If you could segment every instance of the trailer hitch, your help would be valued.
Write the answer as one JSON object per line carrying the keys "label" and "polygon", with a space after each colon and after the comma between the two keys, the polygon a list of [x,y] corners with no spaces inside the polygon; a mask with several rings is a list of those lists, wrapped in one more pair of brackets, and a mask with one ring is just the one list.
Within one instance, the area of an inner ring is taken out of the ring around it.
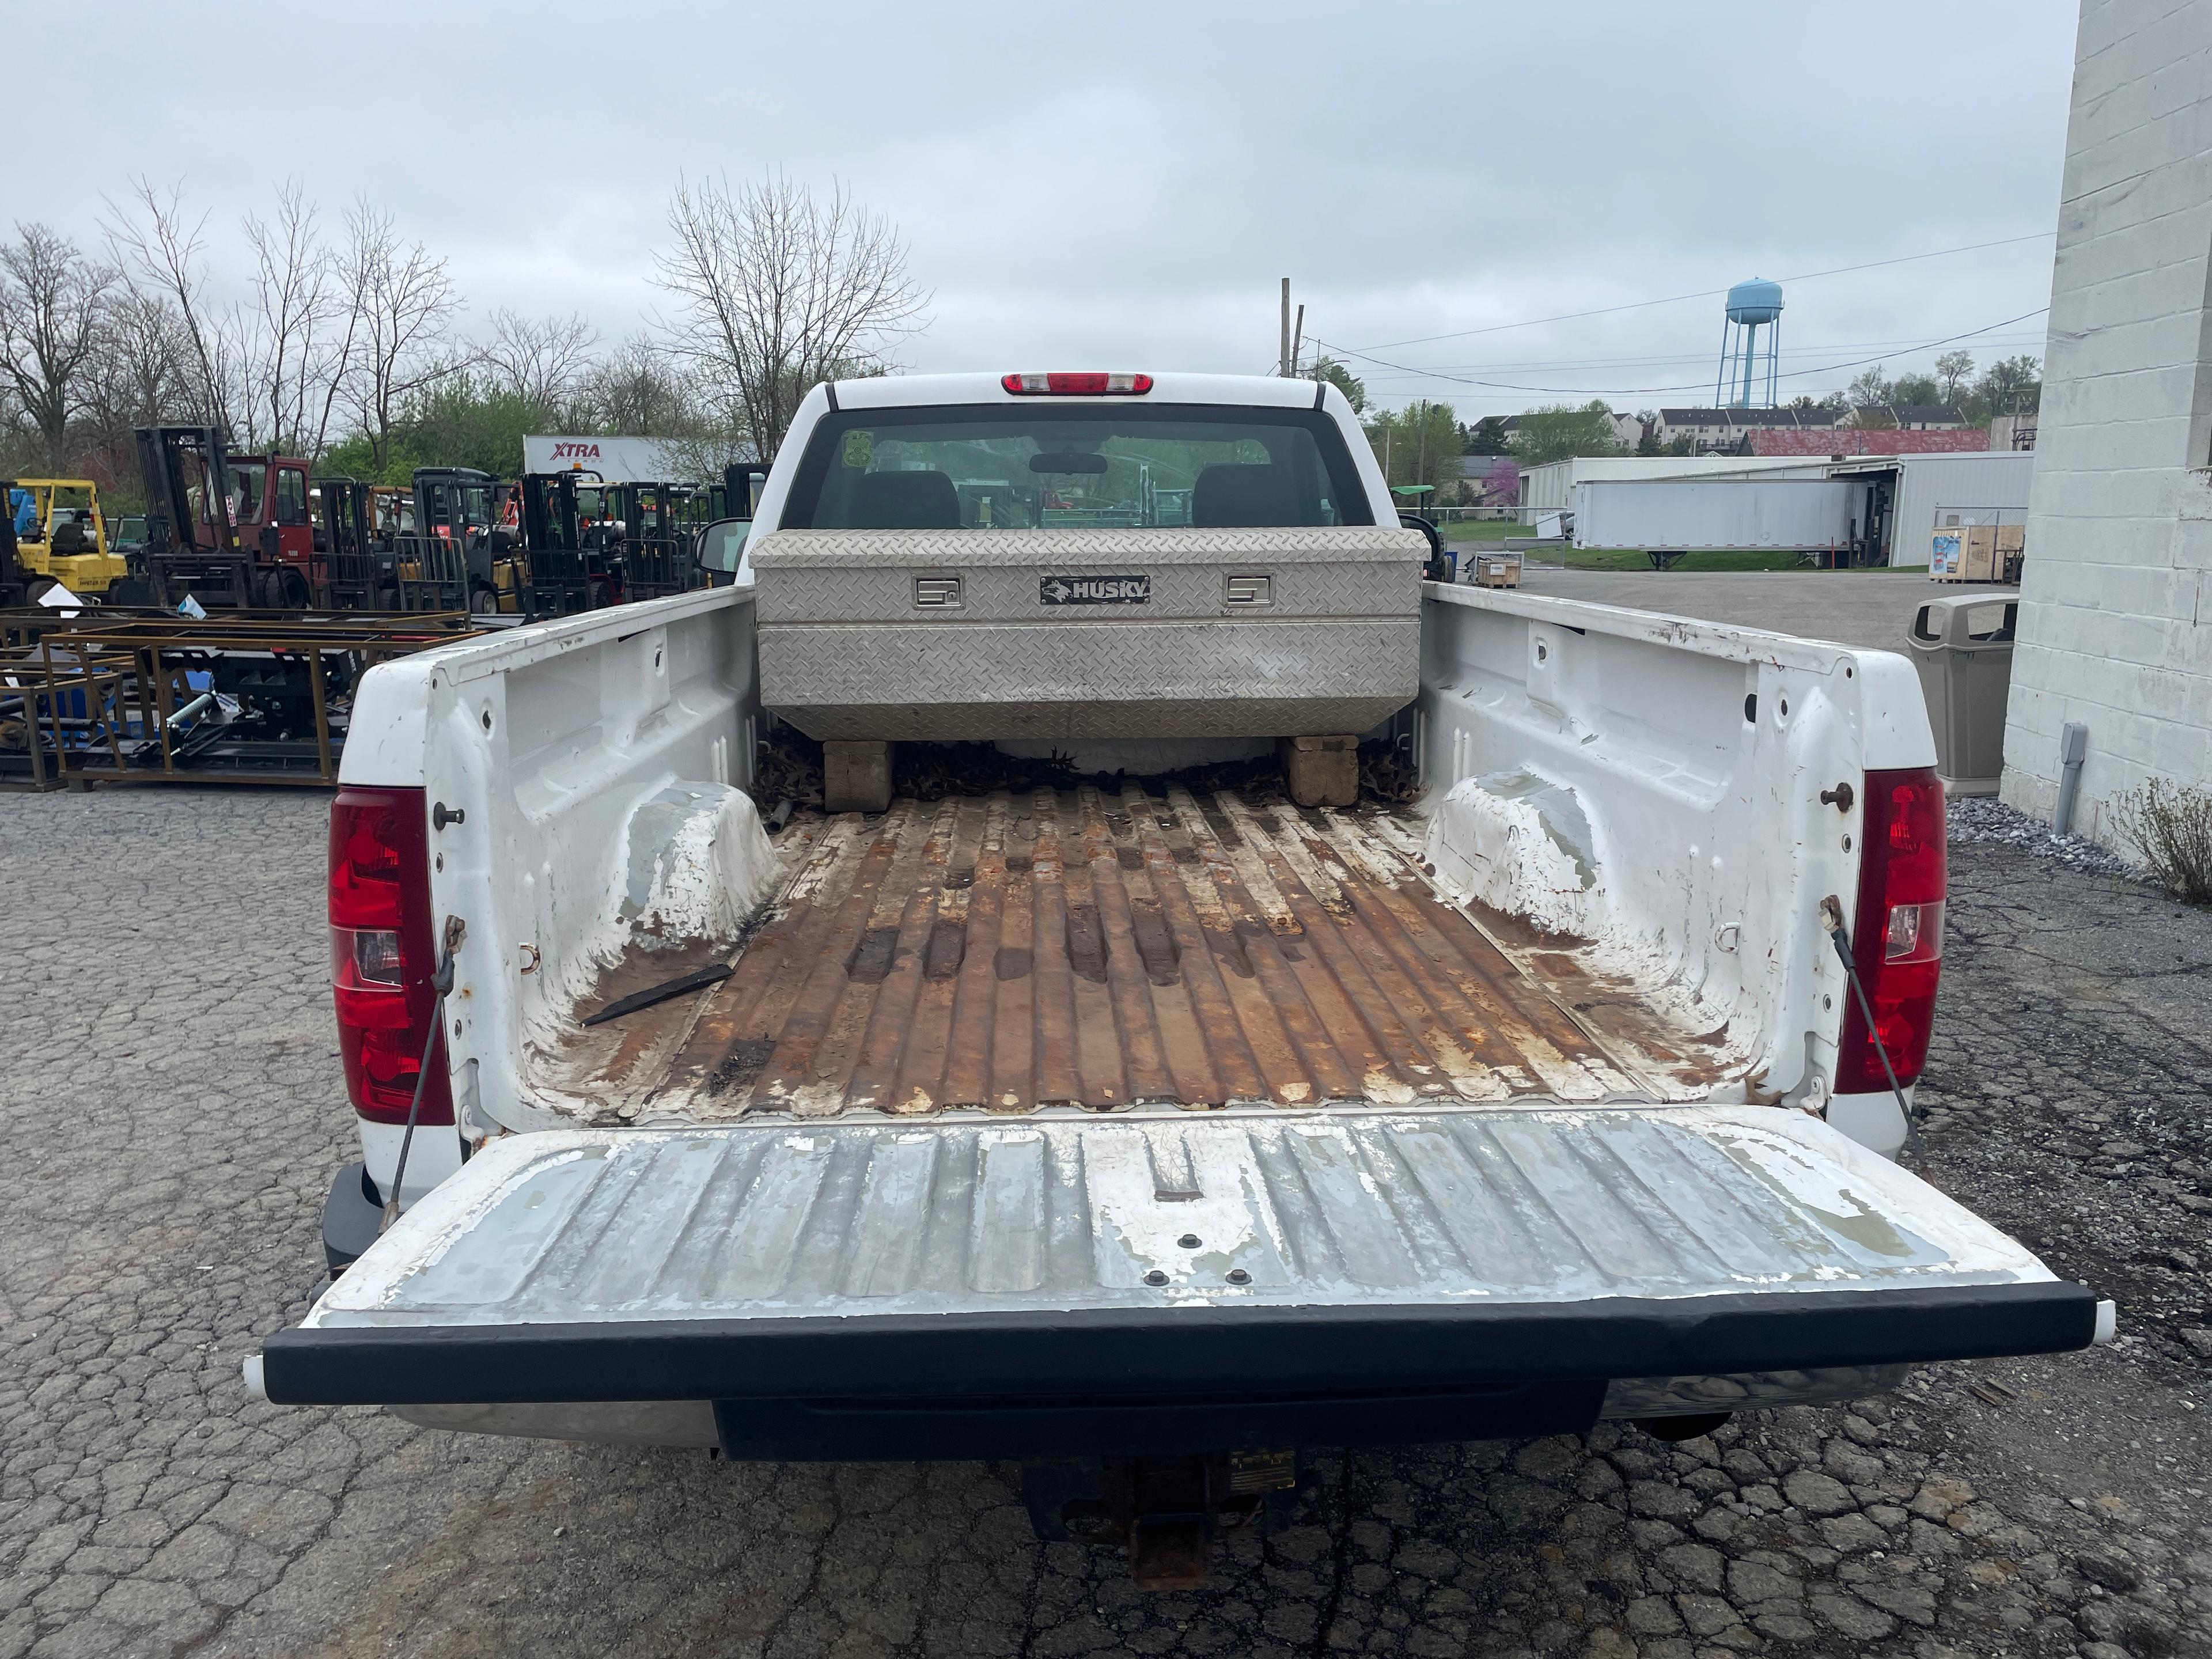
{"label": "trailer hitch", "polygon": [[1164,1590],[1199,1589],[1209,1581],[1214,1541],[1221,1533],[1273,1529],[1288,1522],[1300,1480],[1296,1452],[1279,1449],[1167,1456],[1034,1460],[1022,1465],[1024,1498],[1037,1538],[1125,1545],[1133,1580],[1141,1589]]}

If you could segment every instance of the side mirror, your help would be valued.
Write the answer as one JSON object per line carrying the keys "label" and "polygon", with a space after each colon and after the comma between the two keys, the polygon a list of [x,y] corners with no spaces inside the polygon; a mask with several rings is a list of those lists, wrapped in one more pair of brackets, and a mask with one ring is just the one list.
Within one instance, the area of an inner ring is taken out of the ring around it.
{"label": "side mirror", "polygon": [[1424,567],[1424,580],[1449,582],[1455,580],[1455,561],[1447,553],[1439,530],[1433,521],[1423,515],[1401,510],[1398,515],[1401,527],[1420,530],[1430,544],[1430,556]]}
{"label": "side mirror", "polygon": [[750,520],[727,517],[711,522],[699,532],[696,551],[700,566],[715,575],[714,586],[730,586],[742,571],[744,549],[750,527]]}

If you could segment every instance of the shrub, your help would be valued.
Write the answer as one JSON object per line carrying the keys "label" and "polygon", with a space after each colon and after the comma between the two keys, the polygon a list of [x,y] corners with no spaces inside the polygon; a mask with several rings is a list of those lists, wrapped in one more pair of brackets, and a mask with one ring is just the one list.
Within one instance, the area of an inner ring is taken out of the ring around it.
{"label": "shrub", "polygon": [[2212,791],[2154,779],[2115,800],[2115,824],[2120,836],[2136,848],[2149,877],[2175,897],[2191,904],[2212,904]]}

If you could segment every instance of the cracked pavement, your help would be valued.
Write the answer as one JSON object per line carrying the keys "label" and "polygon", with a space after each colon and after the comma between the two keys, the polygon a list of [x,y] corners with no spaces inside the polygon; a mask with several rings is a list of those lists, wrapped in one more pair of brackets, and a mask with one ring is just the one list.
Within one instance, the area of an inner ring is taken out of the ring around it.
{"label": "cracked pavement", "polygon": [[420,1431],[374,1410],[278,1409],[246,1397],[239,1361],[304,1310],[319,1280],[318,1210],[333,1166],[353,1152],[325,994],[321,793],[145,790],[0,799],[0,914],[9,918],[0,1251],[0,1655],[929,1655],[1560,1654],[1692,1659],[1740,1654],[2201,1656],[2212,1625],[2212,916],[2002,845],[1954,848],[1945,995],[1927,1085],[1927,1168],[1936,1182],[2121,1304],[2121,1340],[2087,1355],[1927,1368],[1889,1398],[1741,1417],[1711,1437],[1670,1448],[1626,1426],[1533,1441],[1319,1454],[1297,1526],[1228,1546],[1206,1592],[1140,1594],[1111,1551],[1031,1540],[1012,1468],[999,1465],[735,1466],[690,1453],[573,1447]]}

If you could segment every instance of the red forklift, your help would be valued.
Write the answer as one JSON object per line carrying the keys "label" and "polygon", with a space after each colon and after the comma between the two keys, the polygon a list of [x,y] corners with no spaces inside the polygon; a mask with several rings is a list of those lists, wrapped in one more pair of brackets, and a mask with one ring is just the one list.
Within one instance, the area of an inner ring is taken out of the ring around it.
{"label": "red forklift", "polygon": [[137,428],[136,437],[148,510],[148,539],[142,558],[144,601],[172,608],[189,596],[202,606],[300,611],[316,604],[328,583],[326,556],[319,552],[310,507],[309,465],[305,459],[274,454],[233,457],[219,431],[207,427],[161,426]]}

